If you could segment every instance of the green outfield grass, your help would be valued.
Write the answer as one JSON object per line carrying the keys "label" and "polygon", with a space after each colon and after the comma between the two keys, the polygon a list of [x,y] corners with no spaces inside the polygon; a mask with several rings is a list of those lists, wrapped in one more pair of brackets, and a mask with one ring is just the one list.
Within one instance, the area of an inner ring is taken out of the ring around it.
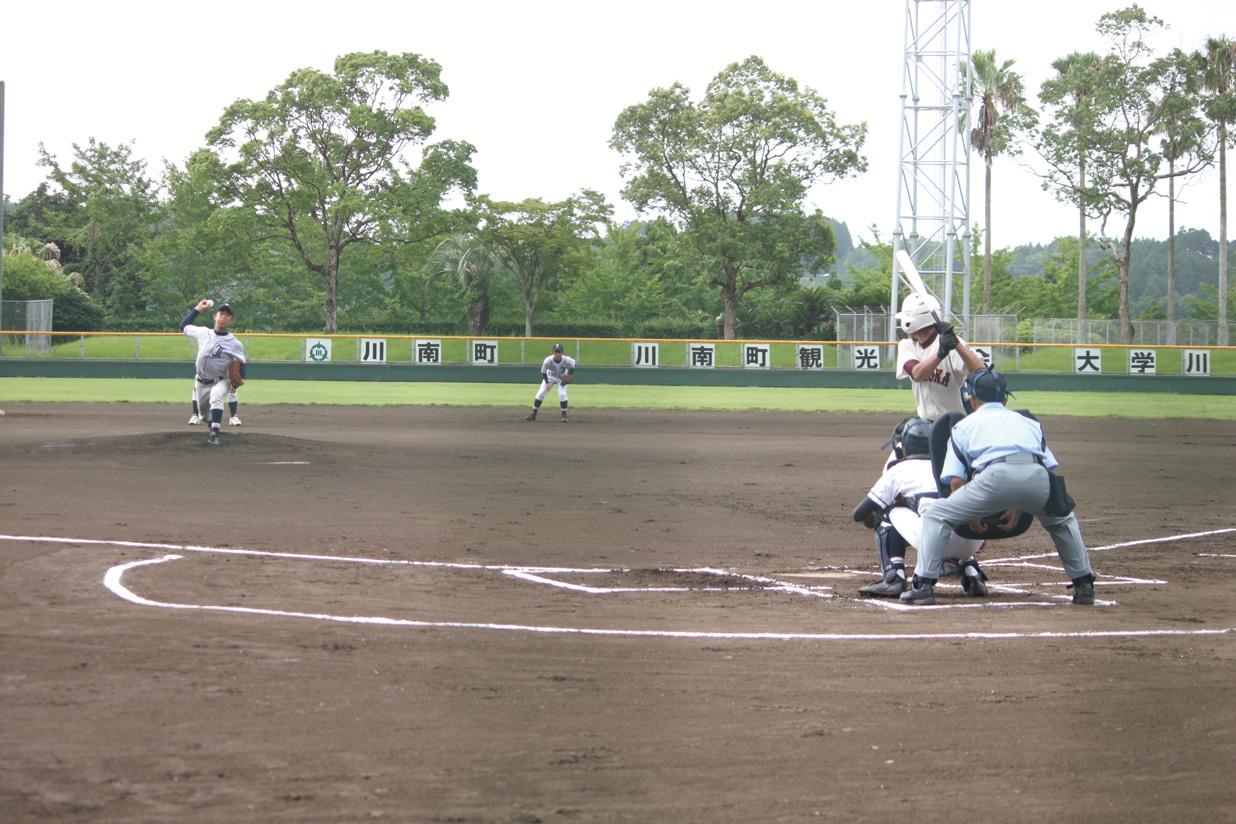
{"label": "green outfield grass", "polygon": [[[906,412],[914,408],[910,390],[816,389],[801,388],[633,386],[579,384],[571,387],[571,403],[576,409],[601,408],[812,411],[825,412]],[[428,382],[255,381],[241,389],[241,405],[283,404],[501,406],[520,407],[530,406],[535,384],[455,384]],[[1011,405],[1044,414],[1094,417],[1236,419],[1236,398],[1228,396],[1083,392],[1018,392]],[[188,405],[191,380],[148,379],[0,378],[0,403],[34,402],[177,403]]]}

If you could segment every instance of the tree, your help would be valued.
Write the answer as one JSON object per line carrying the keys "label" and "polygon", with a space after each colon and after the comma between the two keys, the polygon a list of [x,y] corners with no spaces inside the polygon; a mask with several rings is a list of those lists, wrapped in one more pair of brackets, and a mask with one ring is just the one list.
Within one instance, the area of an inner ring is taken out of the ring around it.
{"label": "tree", "polygon": [[1053,62],[1056,75],[1041,86],[1039,99],[1048,110],[1054,113],[1040,136],[1038,147],[1050,168],[1043,188],[1054,188],[1057,199],[1077,204],[1079,225],[1077,240],[1078,291],[1076,296],[1077,318],[1080,325],[1088,316],[1087,296],[1088,286],[1086,249],[1089,243],[1086,223],[1088,212],[1086,199],[1082,196],[1087,190],[1087,137],[1096,128],[1100,112],[1096,97],[1105,63],[1098,54],[1091,52],[1070,54]]}
{"label": "tree", "polygon": [[[1162,171],[1163,157],[1153,139],[1161,132],[1168,109],[1161,85],[1167,72],[1166,59],[1153,59],[1145,37],[1164,24],[1136,5],[1101,16],[1097,29],[1112,44],[1096,80],[1095,95],[1099,116],[1091,128],[1079,135],[1082,150],[1087,151],[1094,172],[1084,189],[1077,189],[1071,181],[1054,181],[1060,194],[1096,212],[1101,218],[1098,242],[1119,270],[1119,315],[1122,343],[1132,343],[1133,330],[1129,306],[1130,256],[1138,209],[1152,195],[1161,180],[1194,172],[1194,167]],[[1107,222],[1117,212],[1124,216],[1124,229],[1117,238],[1107,234]]]}
{"label": "tree", "polygon": [[560,278],[578,267],[591,242],[599,236],[598,225],[607,222],[613,210],[599,193],[584,189],[580,194],[562,201],[547,203],[538,199],[530,199],[519,202],[495,202],[481,197],[477,203],[480,219],[479,238],[501,264],[501,268],[518,283],[523,303],[526,336],[531,336],[535,318],[546,290],[554,287]]}
{"label": "tree", "polygon": [[661,212],[671,217],[712,270],[711,283],[720,290],[723,306],[723,335],[728,339],[735,338],[735,318],[741,297],[752,290],[785,284],[807,268],[824,268],[832,258],[833,232],[822,216],[805,214],[802,207],[808,188],[821,179],[846,177],[867,168],[859,151],[865,137],[866,125],[839,125],[822,96],[771,70],[755,55],[725,68],[710,82],[700,103],[692,103],[688,90],[679,84],[653,90],[646,101],[629,107],[618,116],[610,145],[625,156],[622,172],[627,181],[622,194],[640,213]]}
{"label": "tree", "polygon": [[1217,299],[1218,341],[1220,345],[1228,345],[1228,263],[1226,176],[1226,149],[1236,136],[1227,128],[1236,118],[1236,41],[1223,37],[1207,39],[1204,52],[1196,58],[1203,68],[1203,85],[1209,93],[1204,105],[1206,114],[1216,126],[1219,167],[1219,257]]}
{"label": "tree", "polygon": [[991,236],[992,166],[994,158],[1000,154],[1017,154],[1019,150],[1013,139],[1017,132],[1029,128],[1036,114],[1025,102],[1023,78],[1013,70],[1014,60],[998,61],[994,50],[974,52],[971,59],[971,76],[975,96],[978,100],[980,111],[977,125],[970,131],[970,144],[985,161],[984,248],[982,314],[990,314],[991,268]]}
{"label": "tree", "polygon": [[468,331],[469,335],[483,335],[489,323],[492,306],[492,288],[497,278],[503,271],[500,259],[490,252],[473,237],[462,234],[455,234],[438,243],[426,267],[432,273],[447,276],[457,283],[463,294],[467,309]]}
{"label": "tree", "polygon": [[145,162],[132,158],[132,144],[108,145],[91,137],[85,147],[73,143],[73,160],[66,169],[40,144],[40,165],[48,167],[50,180],[59,191],[50,192],[42,186],[32,195],[41,205],[32,210],[43,220],[31,219],[22,228],[42,240],[55,242],[62,248],[62,262],[67,272],[80,272],[87,292],[115,314],[140,315],[147,309],[144,275],[137,264],[135,253],[149,233],[157,210],[156,186],[146,177]]}
{"label": "tree", "polygon": [[208,133],[209,145],[232,154],[221,179],[228,201],[255,214],[263,238],[287,242],[306,269],[320,277],[324,293],[324,329],[336,332],[341,258],[352,244],[380,244],[385,241],[422,242],[452,228],[441,206],[451,192],[470,193],[475,185],[475,171],[470,165],[473,146],[451,141],[424,146],[419,166],[412,167],[403,152],[431,137],[436,124],[421,106],[448,96],[438,63],[411,53],[391,55],[377,51],[337,57],[332,75],[309,68],[297,70],[262,101],[238,100],[227,108],[217,126]]}
{"label": "tree", "polygon": [[[1176,195],[1176,171],[1178,163],[1196,171],[1202,167],[1197,161],[1209,162],[1205,141],[1207,128],[1200,115],[1197,98],[1200,83],[1196,61],[1176,48],[1163,63],[1165,71],[1160,82],[1163,93],[1161,104],[1164,109],[1161,151],[1168,164],[1168,192],[1169,222],[1165,313],[1167,321],[1176,321],[1176,236],[1175,217]],[[1169,324],[1169,343],[1175,343],[1175,324]]]}

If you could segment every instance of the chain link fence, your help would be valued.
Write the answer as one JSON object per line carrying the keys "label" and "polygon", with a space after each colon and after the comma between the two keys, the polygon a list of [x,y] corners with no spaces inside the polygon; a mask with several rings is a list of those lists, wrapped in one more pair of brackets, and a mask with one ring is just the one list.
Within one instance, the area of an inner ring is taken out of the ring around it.
{"label": "chain link fence", "polygon": [[[1116,344],[1123,343],[1118,319],[1037,318],[1033,322],[1033,343],[1073,343]],[[1160,320],[1134,320],[1132,344],[1146,346],[1211,346],[1218,345],[1218,323],[1187,319],[1174,321]],[[1228,324],[1229,331],[1228,340],[1236,339],[1232,337],[1233,324]]]}
{"label": "chain link fence", "polygon": [[[51,335],[29,334],[35,332],[48,332],[52,331],[53,299],[25,301],[0,301],[0,329],[4,329],[8,334],[0,336],[0,354],[48,357],[51,351]],[[26,330],[27,334],[14,334],[19,330]],[[5,351],[6,349],[19,351]]]}

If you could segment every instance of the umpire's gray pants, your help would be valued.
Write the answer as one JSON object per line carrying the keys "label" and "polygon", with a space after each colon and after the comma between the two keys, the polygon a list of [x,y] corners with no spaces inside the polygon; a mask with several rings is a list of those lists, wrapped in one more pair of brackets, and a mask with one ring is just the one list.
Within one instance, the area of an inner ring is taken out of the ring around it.
{"label": "umpire's gray pants", "polygon": [[1048,471],[1038,464],[1001,463],[987,467],[975,478],[929,508],[922,518],[922,534],[915,573],[921,578],[938,579],[954,528],[1012,508],[1032,513],[1050,535],[1069,579],[1074,579],[1091,573],[1089,558],[1074,513],[1061,517],[1045,515],[1043,510],[1049,494]]}

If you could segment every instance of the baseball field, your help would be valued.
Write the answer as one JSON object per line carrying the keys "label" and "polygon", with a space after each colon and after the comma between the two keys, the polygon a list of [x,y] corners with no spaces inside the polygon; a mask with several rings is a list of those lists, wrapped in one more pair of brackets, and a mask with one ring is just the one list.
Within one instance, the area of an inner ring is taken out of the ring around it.
{"label": "baseball field", "polygon": [[872,535],[849,517],[880,471],[883,442],[902,414],[578,408],[567,426],[549,414],[530,425],[516,407],[243,405],[244,427],[224,429],[222,448],[207,448],[202,428],[188,428],[187,381],[183,403],[5,403],[0,434],[0,820],[7,822],[552,822],[1037,821],[1140,822],[1236,820],[1233,681],[1236,676],[1236,509],[1232,502],[1236,433],[1232,420],[1050,416],[1046,433],[1068,479],[1099,581],[1097,606],[1072,607],[1052,544],[1041,529],[988,545],[980,557],[991,579],[991,597],[973,600],[943,578],[938,606],[909,609],[856,594],[877,575]]}

